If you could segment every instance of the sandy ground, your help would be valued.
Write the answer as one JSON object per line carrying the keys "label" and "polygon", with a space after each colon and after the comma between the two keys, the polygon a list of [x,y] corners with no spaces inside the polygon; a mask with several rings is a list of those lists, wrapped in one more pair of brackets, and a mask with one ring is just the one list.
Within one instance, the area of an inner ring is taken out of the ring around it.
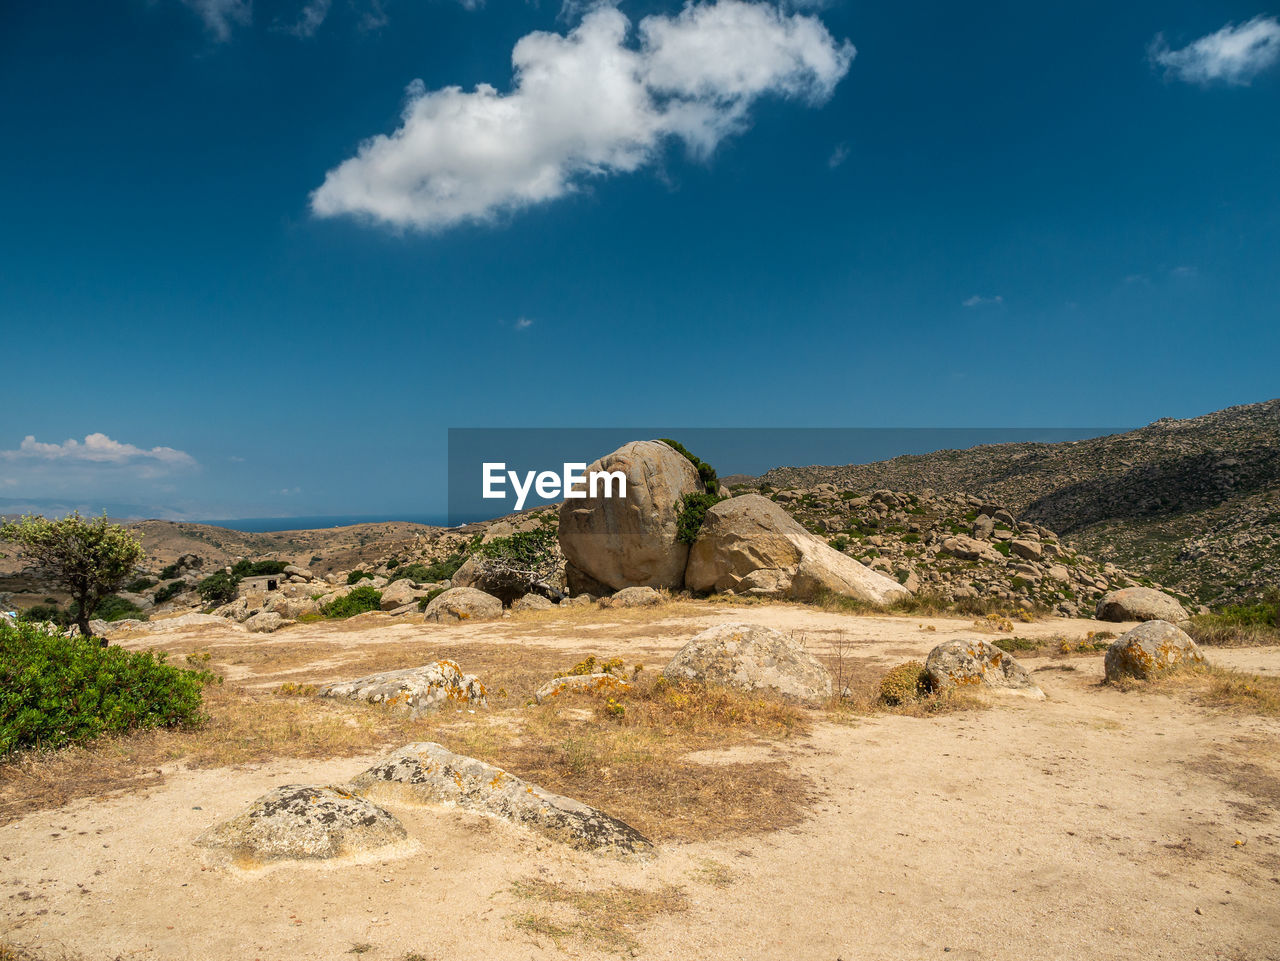
{"label": "sandy ground", "polygon": [[[819,788],[810,818],[794,830],[664,847],[647,862],[616,861],[572,851],[512,826],[452,810],[392,808],[410,830],[410,845],[360,861],[240,871],[190,843],[200,832],[280,783],[345,781],[374,759],[280,762],[254,768],[175,772],[158,788],[107,800],[84,800],[0,826],[0,940],[38,948],[43,956],[94,959],[333,959],[363,945],[372,959],[617,957],[618,951],[536,937],[514,923],[531,905],[512,894],[512,882],[533,878],[599,889],[615,884],[650,889],[679,884],[690,900],[686,911],[661,915],[637,933],[633,953],[653,959],[1058,959],[1280,959],[1280,722],[1205,710],[1169,696],[1118,692],[1101,685],[1101,656],[1024,660],[1048,696],[1042,703],[1010,698],[991,710],[919,719],[893,715],[817,724],[812,737],[775,749]],[[972,620],[849,616],[771,604],[752,608],[682,607],[678,615],[560,622],[551,614],[448,628],[370,618],[356,624],[302,626],[270,638],[219,631],[181,635],[249,645],[314,639],[356,650],[383,643],[530,645],[663,662],[701,626],[726,619],[765,623],[802,635],[811,650],[888,663],[923,654],[945,637],[975,634]],[[1280,673],[1280,648],[1212,651],[1215,662],[1263,673]],[[1018,626],[1018,634],[1084,636],[1094,621],[1053,620]],[[341,659],[330,659],[297,675],[341,676]],[[175,639],[159,635],[128,642],[133,646],[164,646]]]}

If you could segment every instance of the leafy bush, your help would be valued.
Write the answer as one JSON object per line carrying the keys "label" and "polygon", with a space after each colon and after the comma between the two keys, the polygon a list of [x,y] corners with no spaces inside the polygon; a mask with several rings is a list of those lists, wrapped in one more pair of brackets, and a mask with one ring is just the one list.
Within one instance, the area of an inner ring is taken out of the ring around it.
{"label": "leafy bush", "polygon": [[155,592],[153,597],[154,603],[158,604],[163,603],[182,593],[187,590],[187,586],[185,582],[180,580],[176,580],[165,585]]}
{"label": "leafy bush", "polygon": [[343,619],[366,612],[380,609],[382,593],[371,586],[366,585],[355,588],[347,594],[322,606],[320,611],[323,616],[330,618]]}
{"label": "leafy bush", "polygon": [[220,571],[202,580],[196,588],[204,601],[211,605],[218,605],[227,603],[236,598],[240,578],[225,571]]}
{"label": "leafy bush", "polygon": [[438,587],[432,589],[424,596],[418,599],[418,609],[424,612],[431,600],[443,593],[445,588]]}
{"label": "leafy bush", "polygon": [[125,586],[125,591],[132,593],[140,593],[154,586],[159,582],[155,579],[147,577],[143,577],[134,580]]}
{"label": "leafy bush", "polygon": [[347,585],[353,585],[364,579],[373,579],[373,574],[360,570],[352,570],[347,577]]}
{"label": "leafy bush", "polygon": [[918,661],[909,661],[892,668],[881,680],[879,696],[880,702],[888,706],[896,706],[918,700],[930,694],[930,687],[924,664]]}
{"label": "leafy bush", "polygon": [[164,663],[165,653],[130,652],[118,647],[103,648],[91,639],[48,634],[27,623],[12,627],[0,624],[0,757],[18,748],[37,747],[56,748],[107,733],[163,726],[194,725],[203,720],[200,711],[203,686],[215,679],[212,674],[176,668]]}
{"label": "leafy bush", "polygon": [[163,568],[158,576],[160,581],[171,580],[179,576],[181,572],[180,564],[174,563]]}
{"label": "leafy bush", "polygon": [[[143,611],[133,603],[115,595],[109,595],[101,600],[97,606],[95,613],[95,617],[109,622],[129,618],[144,618]],[[74,621],[77,608],[73,603],[72,608],[72,618]]]}
{"label": "leafy bush", "polygon": [[662,438],[662,442],[668,445],[687,458],[697,471],[700,479],[706,492],[713,495],[718,494],[719,490],[718,474],[715,469],[685,448],[682,444],[672,439]]}
{"label": "leafy bush", "polygon": [[249,577],[277,575],[283,573],[285,567],[288,566],[286,562],[277,560],[266,560],[253,562],[248,560],[241,560],[232,567],[232,574],[238,579]]}
{"label": "leafy bush", "polygon": [[717,494],[705,492],[695,492],[684,495],[681,500],[677,521],[677,540],[692,545],[697,537],[708,510],[717,503],[724,499]]}
{"label": "leafy bush", "polygon": [[427,565],[417,562],[400,566],[396,573],[397,578],[408,578],[417,583],[428,583],[451,579],[466,560],[465,552],[459,552],[443,560]]}
{"label": "leafy bush", "polygon": [[55,604],[37,604],[20,613],[20,619],[30,623],[49,622],[63,626],[67,624],[67,613]]}
{"label": "leafy bush", "polygon": [[838,551],[843,551],[849,546],[849,538],[842,534],[834,537],[829,540],[829,546]]}

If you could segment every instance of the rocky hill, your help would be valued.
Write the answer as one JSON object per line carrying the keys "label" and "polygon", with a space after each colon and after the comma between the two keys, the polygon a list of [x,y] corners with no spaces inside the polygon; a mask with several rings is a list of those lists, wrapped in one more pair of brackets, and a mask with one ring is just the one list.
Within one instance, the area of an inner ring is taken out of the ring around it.
{"label": "rocky hill", "polygon": [[810,490],[827,483],[835,490],[867,495],[879,488],[915,494],[964,494],[1000,505],[1023,520],[1059,533],[1065,543],[1101,560],[1139,572],[1207,603],[1249,599],[1280,580],[1280,398],[1185,420],[1162,419],[1135,431],[1075,442],[989,445],[899,458],[873,464],[826,467],[788,467],[773,469],[751,484],[767,490]]}

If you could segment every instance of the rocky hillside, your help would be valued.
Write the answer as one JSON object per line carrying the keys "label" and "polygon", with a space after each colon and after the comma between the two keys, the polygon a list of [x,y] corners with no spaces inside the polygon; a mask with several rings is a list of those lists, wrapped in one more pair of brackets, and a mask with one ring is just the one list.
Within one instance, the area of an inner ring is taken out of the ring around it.
{"label": "rocky hillside", "polygon": [[766,489],[812,489],[821,484],[862,495],[881,488],[918,494],[964,494],[1003,505],[1021,519],[1060,533],[1064,542],[1103,561],[1140,572],[1207,603],[1253,598],[1280,579],[1280,399],[1276,400],[1228,409],[1188,420],[1162,419],[1139,430],[1082,441],[1051,444],[1023,443],[981,446],[962,451],[944,451],[863,465],[775,468],[757,480]]}

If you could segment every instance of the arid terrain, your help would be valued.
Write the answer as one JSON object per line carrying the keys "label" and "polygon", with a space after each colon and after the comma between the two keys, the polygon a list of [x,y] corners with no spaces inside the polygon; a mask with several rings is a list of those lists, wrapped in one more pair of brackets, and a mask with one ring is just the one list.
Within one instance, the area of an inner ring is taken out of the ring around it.
{"label": "arid terrain", "polygon": [[[674,600],[644,609],[558,608],[449,627],[378,613],[252,635],[230,622],[125,636],[124,647],[168,650],[173,663],[203,665],[226,679],[207,696],[211,720],[204,730],[154,732],[0,767],[0,957],[93,959],[402,959],[607,957],[795,959],[1229,959],[1263,961],[1280,956],[1280,717],[1195,683],[1128,690],[1102,684],[1102,654],[1069,652],[1101,627],[1096,621],[1049,617],[1016,625],[1020,657],[1047,699],[997,698],[930,714],[874,710],[863,695],[888,668],[952,637],[993,637],[990,624],[970,617],[859,616],[798,604]],[[624,818],[658,842],[653,857],[631,861],[578,852],[512,825],[448,807],[397,809],[411,840],[392,850],[334,862],[241,869],[191,842],[278,784],[344,782],[384,751],[413,740],[433,740],[489,760]],[[695,632],[725,620],[770,625],[804,642],[852,692],[847,705],[798,711],[778,725],[683,733],[666,744],[621,721],[606,770],[596,702],[540,708],[527,703],[536,685],[587,656],[622,658],[655,674]],[[443,712],[414,720],[385,707],[317,700],[307,686],[443,657],[480,676],[492,692],[489,710]],[[1280,679],[1280,648],[1205,648],[1213,665]]]}

